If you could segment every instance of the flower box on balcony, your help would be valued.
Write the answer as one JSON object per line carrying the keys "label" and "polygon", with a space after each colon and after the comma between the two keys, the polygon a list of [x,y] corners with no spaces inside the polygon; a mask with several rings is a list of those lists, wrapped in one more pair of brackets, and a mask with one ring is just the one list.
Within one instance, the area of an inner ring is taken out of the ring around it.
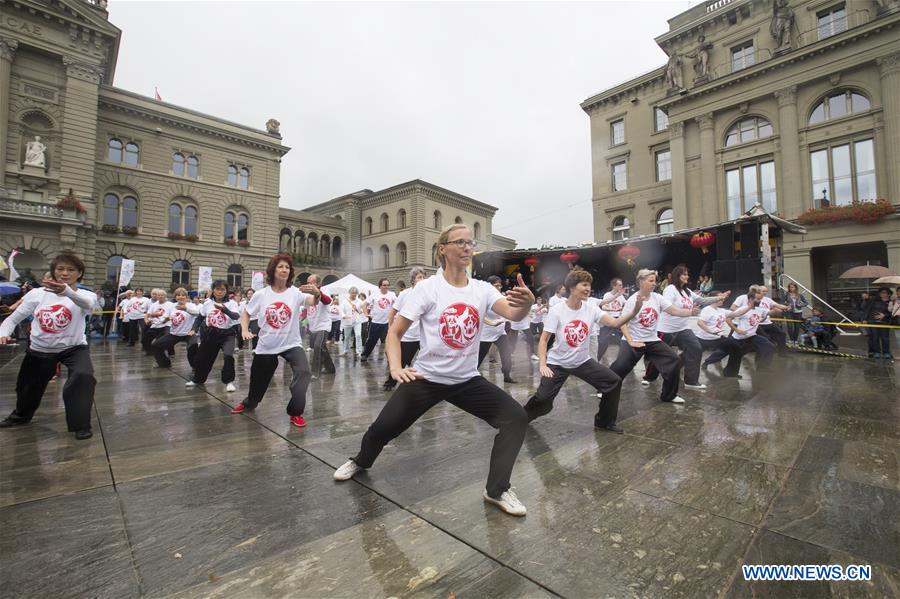
{"label": "flower box on balcony", "polygon": [[167,235],[168,238],[172,240],[180,240],[184,238],[184,237],[181,233],[173,232],[169,232]]}
{"label": "flower box on balcony", "polygon": [[239,246],[244,247],[248,247],[251,245],[250,244],[249,240],[240,240],[237,242]]}
{"label": "flower box on balcony", "polygon": [[185,240],[191,242],[197,242],[199,239],[198,235],[194,234],[189,234],[185,236]]}
{"label": "flower box on balcony", "polygon": [[237,242],[233,239],[225,239],[224,242],[226,246],[235,246]]}
{"label": "flower box on balcony", "polygon": [[854,221],[865,224],[874,223],[895,211],[893,206],[887,199],[879,199],[874,201],[865,201],[853,200],[850,205],[836,206],[830,206],[808,210],[798,218],[798,222],[809,225],[822,224],[829,224],[850,221]]}
{"label": "flower box on balcony", "polygon": [[58,199],[56,206],[64,210],[73,210],[80,214],[86,213],[86,210],[79,200],[72,195],[71,195]]}
{"label": "flower box on balcony", "polygon": [[134,236],[138,234],[138,227],[134,226],[123,226],[122,228],[122,232],[127,235]]}
{"label": "flower box on balcony", "polygon": [[101,230],[105,233],[110,233],[110,234],[119,232],[119,227],[116,225],[108,224],[104,224],[101,228]]}

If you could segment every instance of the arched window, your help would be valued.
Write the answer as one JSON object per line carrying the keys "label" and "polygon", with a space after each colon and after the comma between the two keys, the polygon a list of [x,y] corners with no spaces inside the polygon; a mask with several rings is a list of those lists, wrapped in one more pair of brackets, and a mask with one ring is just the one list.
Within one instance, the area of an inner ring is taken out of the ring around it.
{"label": "arched window", "polygon": [[182,219],[183,211],[180,204],[172,202],[169,207],[168,228],[169,233],[176,233],[180,234],[182,230]]}
{"label": "arched window", "polygon": [[833,93],[822,99],[813,109],[810,114],[809,120],[809,124],[814,124],[842,117],[854,113],[866,111],[871,109],[871,103],[867,97],[858,92],[850,90],[846,90]]}
{"label": "arched window", "polygon": [[404,242],[400,242],[397,246],[398,266],[407,266],[407,247]]}
{"label": "arched window", "polygon": [[389,228],[389,218],[387,214],[386,213],[382,213],[380,217],[381,232],[382,231],[387,231]]}
{"label": "arched window", "polygon": [[656,228],[657,233],[671,233],[674,229],[674,211],[670,208],[666,208],[657,213]]}
{"label": "arched window", "polygon": [[249,189],[250,169],[247,167],[242,167],[239,172],[239,187],[243,189]]}
{"label": "arched window", "polygon": [[630,228],[631,224],[629,219],[624,216],[619,216],[614,219],[612,232],[613,234],[613,240],[622,240],[627,239],[630,235]]}
{"label": "arched window", "polygon": [[305,233],[302,231],[296,231],[294,238],[294,249],[293,253],[299,255],[305,253]]}
{"label": "arched window", "polygon": [[106,280],[111,281],[117,281],[119,276],[119,272],[121,268],[121,264],[124,257],[120,255],[114,255],[109,257],[106,263]]}
{"label": "arched window", "polygon": [[390,253],[389,249],[386,245],[382,245],[380,249],[380,254],[381,260],[380,267],[385,269],[390,267]]}
{"label": "arched window", "polygon": [[331,241],[330,237],[326,234],[321,237],[320,243],[320,250],[319,255],[326,257],[331,257]]}
{"label": "arched window", "polygon": [[117,195],[109,193],[105,195],[103,205],[103,226],[118,226],[119,200]]}
{"label": "arched window", "polygon": [[233,212],[227,211],[224,215],[224,219],[223,236],[226,240],[230,239],[234,239],[235,233],[236,216]]}
{"label": "arched window", "polygon": [[196,207],[192,206],[186,206],[184,212],[184,235],[198,235],[198,211]]}
{"label": "arched window", "polygon": [[439,260],[437,254],[437,243],[435,243],[432,247],[432,266],[439,266]]}
{"label": "arched window", "polygon": [[481,227],[480,223],[476,222],[475,222],[473,227],[474,233],[474,237],[477,241],[477,239],[481,239]]}
{"label": "arched window", "polygon": [[371,235],[373,232],[373,221],[371,217],[366,217],[364,230],[366,235]]}
{"label": "arched window", "polygon": [[184,176],[185,168],[185,158],[183,154],[179,153],[175,153],[173,156],[173,160],[172,171],[175,176]]}
{"label": "arched window", "polygon": [[227,282],[230,288],[235,289],[243,288],[243,269],[241,265],[237,264],[231,264],[227,270]]}
{"label": "arched window", "polygon": [[454,222],[456,224],[462,224],[463,222],[462,218],[460,216],[456,216],[458,217],[455,217]]}
{"label": "arched window", "polygon": [[311,232],[307,238],[307,247],[306,254],[313,256],[318,256],[318,243],[319,239],[317,233]]}
{"label": "arched window", "polygon": [[725,141],[725,146],[730,147],[758,139],[770,138],[773,134],[773,129],[771,123],[767,120],[761,117],[747,117],[733,124],[727,131]]}
{"label": "arched window", "polygon": [[292,253],[292,235],[289,229],[285,228],[280,231],[279,238],[279,252]]}
{"label": "arched window", "polygon": [[133,142],[130,142],[125,145],[125,150],[124,163],[129,166],[136,167],[139,161],[139,145]]}
{"label": "arched window", "polygon": [[119,139],[113,138],[108,141],[108,160],[115,163],[121,163],[123,156],[123,144]]}
{"label": "arched window", "polygon": [[246,213],[242,213],[238,215],[237,237],[238,241],[243,241],[248,240],[249,236],[249,217]]}
{"label": "arched window", "polygon": [[199,175],[199,159],[195,156],[192,155],[187,157],[187,177],[197,179]]}
{"label": "arched window", "polygon": [[433,228],[440,230],[442,227],[442,216],[440,211],[435,210],[433,214]]}
{"label": "arched window", "polygon": [[136,198],[129,196],[125,196],[122,201],[122,227],[138,228],[138,204]]}
{"label": "arched window", "polygon": [[397,216],[398,224],[398,228],[405,228],[407,225],[407,214],[405,209],[400,209]]}
{"label": "arched window", "polygon": [[371,248],[366,248],[364,251],[364,258],[365,270],[370,271],[374,269],[374,265],[373,252]]}
{"label": "arched window", "polygon": [[174,287],[183,286],[188,286],[190,279],[190,263],[185,260],[175,260],[172,264],[172,284]]}
{"label": "arched window", "polygon": [[229,165],[227,169],[227,184],[231,186],[237,186],[238,180],[238,168],[234,165]]}
{"label": "arched window", "polygon": [[332,243],[332,257],[339,260],[342,256],[342,241],[340,237],[335,237]]}

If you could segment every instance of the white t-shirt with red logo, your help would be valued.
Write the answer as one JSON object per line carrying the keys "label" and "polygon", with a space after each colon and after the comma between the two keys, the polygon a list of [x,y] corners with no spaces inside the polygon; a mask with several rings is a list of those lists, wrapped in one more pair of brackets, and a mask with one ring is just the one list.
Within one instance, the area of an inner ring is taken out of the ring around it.
{"label": "white t-shirt with red logo", "polygon": [[316,304],[306,307],[307,312],[308,326],[310,332],[317,332],[330,331],[331,327],[331,319],[329,309],[329,305],[322,304],[319,300]]}
{"label": "white t-shirt with red logo", "polygon": [[493,322],[501,321],[494,326],[483,322],[480,335],[480,342],[493,342],[506,334],[506,328],[505,330],[507,320],[501,317],[489,309],[484,318],[488,319]]}
{"label": "white t-shirt with red logo", "polygon": [[390,291],[385,294],[379,292],[372,295],[367,301],[369,308],[369,313],[374,324],[387,324],[389,319],[389,312],[397,298],[395,294]]}
{"label": "white t-shirt with red logo", "polygon": [[545,317],[548,309],[546,304],[538,305],[539,304],[534,304],[531,309],[530,313],[531,323],[538,324],[543,323]]}
{"label": "white t-shirt with red logo", "polygon": [[[763,321],[758,324],[762,325],[770,325],[772,323],[769,317],[769,313],[774,307],[774,301],[767,296],[761,299],[758,306],[766,309],[766,314]],[[743,307],[747,305],[747,295],[743,294],[735,299],[733,306],[735,310]]]}
{"label": "white t-shirt with red logo", "polygon": [[231,311],[236,313],[240,312],[237,304],[234,300],[230,300],[223,302],[215,302],[212,298],[208,298],[202,305],[200,309],[200,314],[204,317],[206,326],[212,328],[227,330],[237,324],[239,320],[233,319],[215,307],[217,303],[223,305]]}
{"label": "white t-shirt with red logo", "polygon": [[611,291],[605,293],[600,303],[614,300],[605,306],[605,308],[600,307],[607,313],[614,318],[620,317],[626,300],[623,295],[617,296]]}
{"label": "white t-shirt with red logo", "polygon": [[[22,303],[0,326],[0,336],[11,336],[16,326],[29,315],[33,315],[30,338],[30,348],[36,352],[57,353],[76,346],[88,344],[85,337],[85,319],[93,313],[93,309],[85,310],[66,297],[61,296],[42,288],[30,290],[24,297]],[[80,289],[74,292],[80,296],[90,299],[92,307],[96,305],[96,295],[90,291]]]}
{"label": "white t-shirt with red logo", "polygon": [[[693,309],[695,301],[701,299],[701,296],[686,288],[679,292],[675,285],[671,284],[666,287],[663,293],[663,297],[676,307],[689,310]],[[661,315],[658,330],[663,333],[673,333],[688,329],[690,328],[690,317],[674,316],[664,312]]]}
{"label": "white t-shirt with red logo", "polygon": [[153,301],[147,311],[147,315],[150,323],[150,329],[159,329],[167,326],[165,319],[169,314],[172,304],[165,302]]}
{"label": "white t-shirt with red logo", "polygon": [[603,311],[596,305],[583,301],[579,310],[573,310],[564,302],[560,302],[550,309],[545,320],[544,330],[555,335],[555,342],[548,352],[547,363],[567,368],[576,368],[590,359],[590,343],[589,338],[593,331],[598,329],[598,324],[603,315]]}
{"label": "white t-shirt with red logo", "polygon": [[170,327],[170,334],[176,336],[184,336],[188,334],[193,327],[196,317],[199,313],[199,307],[191,302],[186,302],[184,310],[178,308],[176,304],[171,304],[168,323]]}
{"label": "white t-shirt with red logo", "polygon": [[296,287],[292,286],[277,294],[269,285],[254,294],[246,308],[249,315],[255,316],[259,326],[258,343],[254,353],[259,354],[278,354],[293,348],[302,346],[300,327],[300,313],[309,295],[302,292]]}
{"label": "white t-shirt with red logo", "polygon": [[332,297],[332,301],[328,308],[328,312],[332,323],[341,320],[341,311],[340,302],[335,300]]}
{"label": "white t-shirt with red logo", "polygon": [[[650,296],[644,300],[640,312],[628,322],[628,329],[633,340],[646,343],[660,341],[657,332],[660,316],[666,309],[672,305],[666,298],[655,292],[651,292]],[[628,298],[623,307],[623,312],[630,313],[634,310],[637,292]]]}
{"label": "white t-shirt with red logo", "polygon": [[124,307],[124,321],[143,320],[144,316],[148,311],[152,301],[146,297],[137,298],[133,296],[130,300],[126,300],[127,303]]}
{"label": "white t-shirt with red logo", "polygon": [[448,385],[461,383],[480,375],[478,371],[479,336],[482,320],[492,306],[503,297],[497,289],[485,281],[469,279],[467,287],[458,288],[449,284],[440,273],[417,284],[410,293],[400,314],[409,321],[420,321],[420,350],[413,366],[429,381]]}
{"label": "white t-shirt with red logo", "polygon": [[732,321],[735,327],[745,332],[742,335],[735,331],[731,335],[736,339],[747,339],[756,335],[757,328],[767,319],[769,310],[761,306],[757,306]]}
{"label": "white t-shirt with red logo", "polygon": [[723,308],[710,305],[703,308],[699,315],[699,321],[703,322],[706,326],[715,331],[715,335],[699,328],[696,332],[696,336],[701,339],[712,340],[718,339],[726,330],[730,330],[726,322],[726,318],[730,312]]}
{"label": "white t-shirt with red logo", "polygon": [[[406,342],[420,342],[420,325],[419,321],[413,321],[410,326],[400,340]],[[393,308],[397,311],[398,315],[399,314],[408,301],[412,287],[404,290],[399,294]]]}

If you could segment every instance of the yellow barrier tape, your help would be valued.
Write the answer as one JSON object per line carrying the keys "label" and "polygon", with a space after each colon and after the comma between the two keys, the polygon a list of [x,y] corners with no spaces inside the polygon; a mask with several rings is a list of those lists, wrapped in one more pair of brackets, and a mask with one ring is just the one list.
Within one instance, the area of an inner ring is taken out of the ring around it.
{"label": "yellow barrier tape", "polygon": [[842,352],[838,352],[831,350],[826,350],[805,346],[800,345],[788,348],[796,351],[810,353],[814,353],[839,357],[863,359],[867,357],[861,355]]}
{"label": "yellow barrier tape", "polygon": [[[860,323],[842,322],[818,322],[814,324],[842,326],[853,326],[867,328],[877,328],[900,329],[900,325],[884,325]],[[808,321],[801,320],[780,318],[771,317],[771,320],[775,321],[788,322],[804,323]]]}

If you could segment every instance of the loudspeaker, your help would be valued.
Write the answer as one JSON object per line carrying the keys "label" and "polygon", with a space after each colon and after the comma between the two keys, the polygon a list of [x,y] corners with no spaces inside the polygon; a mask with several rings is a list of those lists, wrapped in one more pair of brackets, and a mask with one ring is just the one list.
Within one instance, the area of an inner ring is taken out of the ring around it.
{"label": "loudspeaker", "polygon": [[763,280],[762,273],[762,263],[757,257],[756,259],[742,259],[737,261],[736,283],[741,286],[748,286],[752,284],[762,284]]}
{"label": "loudspeaker", "polygon": [[759,258],[759,245],[760,235],[759,224],[755,222],[741,224],[740,235],[741,247],[740,258],[743,259]]}
{"label": "loudspeaker", "polygon": [[737,261],[733,260],[717,260],[713,265],[713,281],[716,289],[736,284],[736,265]]}
{"label": "loudspeaker", "polygon": [[734,226],[727,226],[716,229],[716,256],[718,260],[730,260],[734,259]]}

